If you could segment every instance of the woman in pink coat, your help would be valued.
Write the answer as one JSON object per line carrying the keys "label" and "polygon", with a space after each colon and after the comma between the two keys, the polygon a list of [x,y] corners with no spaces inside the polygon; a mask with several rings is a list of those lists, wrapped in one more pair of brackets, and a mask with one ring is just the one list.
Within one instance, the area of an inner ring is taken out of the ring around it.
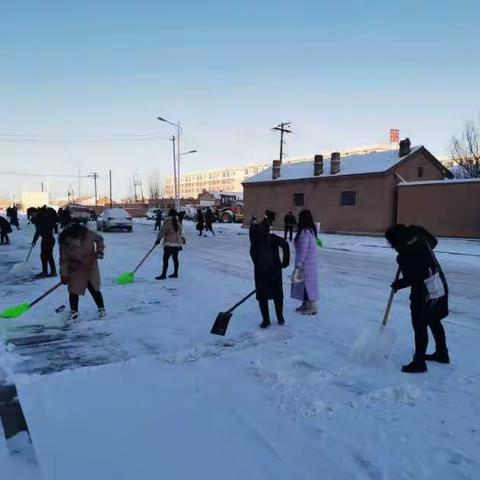
{"label": "woman in pink coat", "polygon": [[296,310],[305,315],[313,315],[317,314],[316,303],[319,297],[318,288],[317,263],[317,230],[312,217],[311,211],[307,210],[303,210],[299,216],[298,229],[294,243],[296,251],[295,260],[295,269],[303,274],[305,287],[303,304]]}

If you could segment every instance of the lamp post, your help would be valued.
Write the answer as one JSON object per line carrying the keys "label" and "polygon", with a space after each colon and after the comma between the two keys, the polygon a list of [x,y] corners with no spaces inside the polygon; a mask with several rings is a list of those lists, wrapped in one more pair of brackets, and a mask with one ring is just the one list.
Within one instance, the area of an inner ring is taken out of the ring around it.
{"label": "lamp post", "polygon": [[170,121],[162,117],[157,117],[158,120],[169,124],[177,128],[177,145],[176,168],[174,172],[175,192],[175,207],[178,212],[180,208],[180,197],[179,199],[180,191],[180,154],[179,156],[180,148],[180,139],[182,131],[181,125],[179,121],[176,123]]}

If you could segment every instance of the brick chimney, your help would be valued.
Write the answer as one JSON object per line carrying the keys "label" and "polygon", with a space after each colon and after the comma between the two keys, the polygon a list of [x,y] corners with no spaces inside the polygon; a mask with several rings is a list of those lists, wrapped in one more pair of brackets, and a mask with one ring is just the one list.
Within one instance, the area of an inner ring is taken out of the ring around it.
{"label": "brick chimney", "polygon": [[403,157],[411,153],[411,143],[409,138],[407,137],[399,142],[399,157]]}
{"label": "brick chimney", "polygon": [[330,171],[331,175],[334,175],[340,172],[341,161],[340,156],[340,152],[332,152],[331,154]]}
{"label": "brick chimney", "polygon": [[323,155],[315,155],[314,158],[314,176],[319,176],[323,174],[324,163],[323,162]]}
{"label": "brick chimney", "polygon": [[281,173],[281,161],[279,160],[273,160],[272,171],[272,179],[274,180],[280,177]]}

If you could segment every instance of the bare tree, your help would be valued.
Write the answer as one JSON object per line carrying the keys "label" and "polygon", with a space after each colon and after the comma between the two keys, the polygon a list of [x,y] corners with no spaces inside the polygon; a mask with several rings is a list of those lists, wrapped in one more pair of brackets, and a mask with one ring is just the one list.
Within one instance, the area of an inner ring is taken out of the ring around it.
{"label": "bare tree", "polygon": [[456,136],[452,137],[450,148],[450,154],[453,161],[458,166],[456,176],[464,178],[480,178],[480,118],[478,126],[472,121],[467,121],[460,136]]}
{"label": "bare tree", "polygon": [[155,176],[149,179],[149,195],[150,199],[157,200],[160,198],[161,194],[160,182],[158,176]]}

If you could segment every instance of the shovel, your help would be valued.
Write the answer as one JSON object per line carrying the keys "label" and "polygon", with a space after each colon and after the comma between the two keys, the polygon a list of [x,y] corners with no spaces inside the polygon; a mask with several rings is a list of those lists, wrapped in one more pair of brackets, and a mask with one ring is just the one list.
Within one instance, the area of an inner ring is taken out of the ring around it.
{"label": "shovel", "polygon": [[134,280],[134,276],[136,272],[141,266],[156,247],[155,243],[151,249],[150,249],[137,266],[132,272],[126,272],[119,275],[116,280],[121,285],[132,283]]}
{"label": "shovel", "polygon": [[217,317],[213,325],[210,333],[212,334],[224,336],[227,330],[229,322],[235,309],[249,298],[257,292],[254,290],[237,303],[226,312],[220,312]]}
{"label": "shovel", "polygon": [[0,312],[0,318],[16,318],[20,316],[24,313],[31,309],[34,305],[38,303],[59,287],[63,284],[60,281],[46,292],[32,302],[30,303],[23,303],[6,309]]}
{"label": "shovel", "polygon": [[[376,364],[384,360],[390,356],[396,341],[396,334],[394,330],[386,328],[391,308],[396,291],[392,287],[383,319],[380,328],[376,327],[372,329],[365,329],[359,337],[355,341],[352,347],[351,354],[352,360],[364,364]],[[398,269],[395,277],[395,281],[399,280],[400,273],[400,269]]]}
{"label": "shovel", "polygon": [[25,262],[18,263],[13,266],[7,275],[12,276],[23,275],[27,273],[28,269],[28,262],[31,255],[33,249],[35,245],[33,243],[30,247],[28,254],[26,258]]}

